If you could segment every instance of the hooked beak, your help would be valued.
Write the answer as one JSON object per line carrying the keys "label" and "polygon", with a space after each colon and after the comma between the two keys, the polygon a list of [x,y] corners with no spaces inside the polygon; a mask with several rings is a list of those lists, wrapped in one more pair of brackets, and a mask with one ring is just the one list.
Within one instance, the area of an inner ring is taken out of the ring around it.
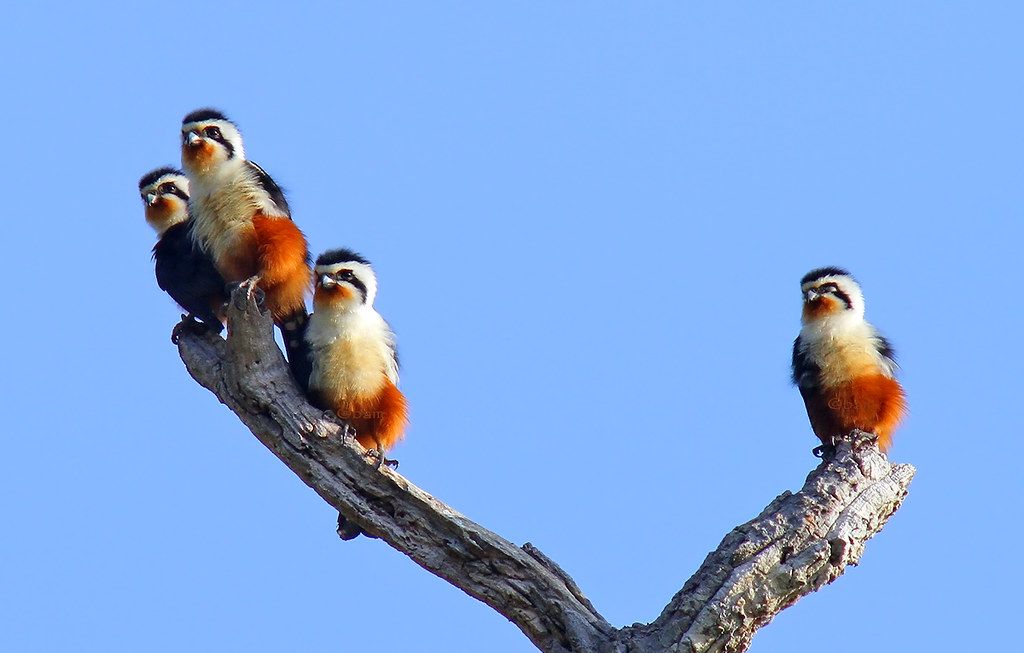
{"label": "hooked beak", "polygon": [[328,275],[325,274],[320,276],[320,285],[326,289],[334,287],[339,284],[335,280]]}
{"label": "hooked beak", "polygon": [[186,144],[193,147],[202,141],[202,139],[196,131],[190,131],[186,138]]}
{"label": "hooked beak", "polygon": [[157,202],[158,196],[154,193],[148,193],[145,198],[146,200],[147,206],[151,206]]}
{"label": "hooked beak", "polygon": [[807,290],[804,294],[804,298],[805,302],[810,302],[822,296],[815,287]]}

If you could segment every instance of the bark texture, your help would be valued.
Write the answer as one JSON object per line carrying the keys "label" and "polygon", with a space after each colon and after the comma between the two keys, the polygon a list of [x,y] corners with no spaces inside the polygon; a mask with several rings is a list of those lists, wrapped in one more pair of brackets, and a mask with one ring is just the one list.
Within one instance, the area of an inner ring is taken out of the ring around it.
{"label": "bark texture", "polygon": [[915,470],[909,465],[891,465],[864,433],[838,443],[835,456],[812,471],[800,492],[780,494],[758,517],[732,530],[653,622],[616,629],[600,615],[570,576],[529,542],[520,548],[462,515],[387,468],[375,469],[345,425],[313,408],[300,393],[273,338],[271,319],[237,290],[229,307],[229,335],[183,333],[178,342],[179,352],[191,376],[232,410],[252,433],[322,498],[363,529],[410,557],[420,566],[490,606],[517,625],[539,650],[547,652],[729,652],[746,650],[754,633],[784,608],[840,576],[848,564],[857,564],[865,545],[902,503]]}

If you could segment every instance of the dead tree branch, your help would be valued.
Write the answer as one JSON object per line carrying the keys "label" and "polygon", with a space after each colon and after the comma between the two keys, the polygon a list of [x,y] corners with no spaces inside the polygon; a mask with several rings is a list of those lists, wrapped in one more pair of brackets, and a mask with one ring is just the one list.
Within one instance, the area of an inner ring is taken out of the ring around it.
{"label": "dead tree branch", "polygon": [[244,292],[236,292],[229,307],[229,336],[182,334],[178,350],[191,376],[225,403],[263,444],[327,502],[364,530],[412,558],[417,564],[487,604],[517,625],[542,652],[721,652],[745,651],[755,631],[796,600],[837,578],[849,564],[857,564],[865,544],[900,506],[915,471],[910,465],[893,465],[865,438],[839,444],[836,456],[813,471],[798,494],[783,493],[753,520],[731,531],[653,623],[617,629],[606,621],[562,568],[530,544],[518,547],[453,510],[386,467],[378,471],[340,424],[309,405],[294,383],[273,338],[271,319],[246,300]]}

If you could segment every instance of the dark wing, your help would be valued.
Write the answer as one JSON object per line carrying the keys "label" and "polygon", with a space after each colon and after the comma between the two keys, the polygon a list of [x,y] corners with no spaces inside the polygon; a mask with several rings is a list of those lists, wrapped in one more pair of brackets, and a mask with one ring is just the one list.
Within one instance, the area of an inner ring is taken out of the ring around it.
{"label": "dark wing", "polygon": [[879,354],[891,362],[894,367],[896,366],[896,354],[894,349],[890,342],[886,338],[879,334],[876,334],[876,346]]}
{"label": "dark wing", "polygon": [[401,366],[396,343],[391,343],[391,351],[392,357],[394,364],[396,370],[400,370]]}
{"label": "dark wing", "polygon": [[265,189],[274,203],[284,212],[287,217],[291,217],[290,209],[283,190],[264,169],[254,162],[247,161],[248,165],[253,169],[261,186]]}
{"label": "dark wing", "polygon": [[395,335],[389,324],[385,321],[384,323],[386,331],[386,341],[391,355],[390,360],[386,362],[385,374],[392,383],[398,384],[400,363],[397,348],[397,340]]}
{"label": "dark wing", "polygon": [[293,376],[303,393],[310,397],[309,382],[312,371],[312,353],[305,336],[309,323],[309,319],[303,306],[302,314],[293,315],[280,326],[285,344],[286,357]]}
{"label": "dark wing", "polygon": [[817,385],[820,369],[818,365],[814,363],[802,348],[801,338],[797,337],[793,344],[792,363],[792,382],[800,388],[802,393],[805,389],[811,389]]}
{"label": "dark wing", "polygon": [[219,327],[221,323],[213,309],[226,303],[225,281],[215,267],[209,255],[196,247],[191,236],[192,220],[168,228],[153,249],[156,276],[159,287],[165,291],[185,310],[209,325]]}

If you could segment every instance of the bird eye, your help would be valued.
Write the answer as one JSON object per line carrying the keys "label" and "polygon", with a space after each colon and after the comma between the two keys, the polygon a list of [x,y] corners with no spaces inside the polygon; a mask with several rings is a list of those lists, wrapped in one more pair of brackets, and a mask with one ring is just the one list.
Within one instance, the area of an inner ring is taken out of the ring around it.
{"label": "bird eye", "polygon": [[204,133],[209,137],[213,139],[220,139],[222,135],[221,131],[218,127],[214,126],[204,128]]}
{"label": "bird eye", "polygon": [[164,194],[168,194],[173,193],[176,189],[175,185],[170,182],[166,182],[159,187],[159,192]]}

